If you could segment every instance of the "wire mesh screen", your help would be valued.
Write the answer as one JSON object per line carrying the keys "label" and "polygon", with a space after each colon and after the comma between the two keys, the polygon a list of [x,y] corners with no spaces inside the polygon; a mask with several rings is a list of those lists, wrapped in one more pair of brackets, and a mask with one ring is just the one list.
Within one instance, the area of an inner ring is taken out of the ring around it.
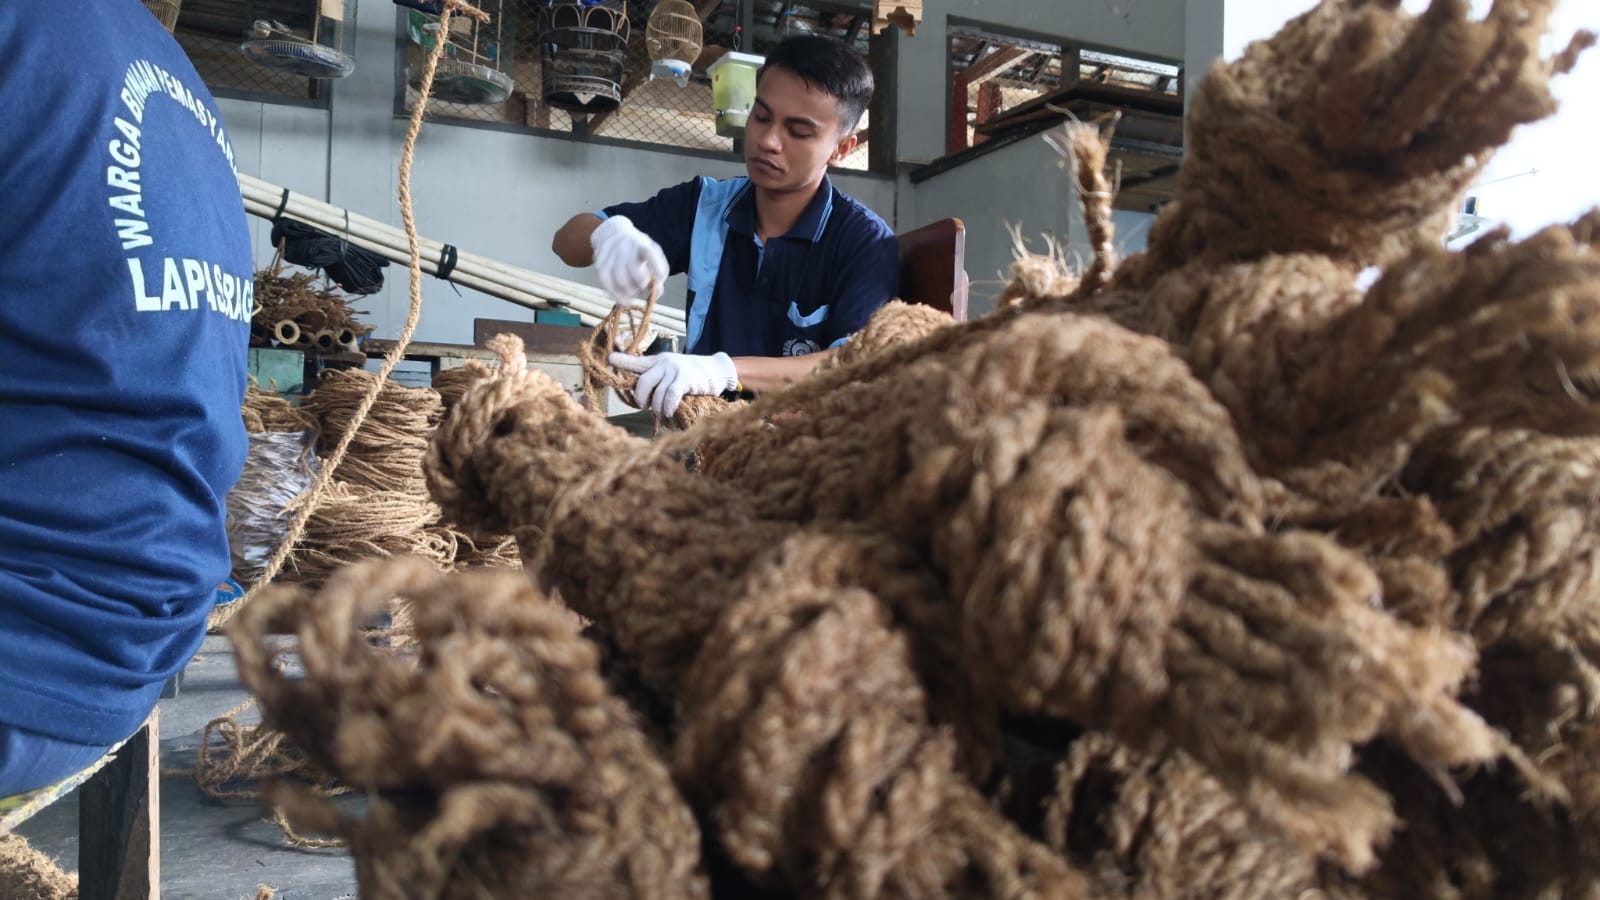
{"label": "wire mesh screen", "polygon": [[[430,98],[430,115],[439,118],[512,125],[574,135],[712,152],[733,152],[733,139],[717,135],[710,80],[705,71],[710,62],[733,45],[738,12],[736,0],[721,0],[713,7],[705,0],[695,3],[705,22],[705,49],[684,86],[669,77],[650,78],[651,64],[646,38],[646,25],[654,0],[608,0],[612,6],[628,14],[628,31],[625,57],[618,86],[623,101],[615,110],[571,111],[546,101],[545,80],[548,64],[540,36],[549,24],[549,0],[505,0],[515,19],[516,51],[509,72],[515,84],[508,99],[493,103],[462,104]],[[420,67],[424,52],[420,44],[405,41],[405,69],[412,72]],[[867,170],[869,150],[864,143],[843,162],[842,169]],[[405,87],[404,109],[411,110],[419,94],[409,82]],[[791,12],[792,26],[776,26],[784,31],[807,30]],[[864,136],[869,121],[865,115],[859,128]],[[865,56],[866,37],[858,40]]]}
{"label": "wire mesh screen", "polygon": [[[248,58],[241,50],[241,43],[253,25],[251,10],[241,0],[184,0],[179,12],[173,34],[212,93],[244,95],[325,102],[328,95],[325,82],[286,69],[264,65]],[[286,11],[310,6],[307,0],[283,0],[279,3]],[[272,9],[264,14],[272,19]]]}

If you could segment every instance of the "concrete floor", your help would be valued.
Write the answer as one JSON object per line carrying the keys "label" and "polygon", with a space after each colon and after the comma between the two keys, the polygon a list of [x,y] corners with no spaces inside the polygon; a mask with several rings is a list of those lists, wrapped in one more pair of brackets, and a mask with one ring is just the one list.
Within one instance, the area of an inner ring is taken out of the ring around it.
{"label": "concrete floor", "polygon": [[[203,796],[191,775],[165,774],[161,781],[161,878],[163,900],[253,900],[261,884],[274,888],[280,900],[340,900],[357,896],[353,866],[344,850],[303,850],[289,845],[261,806],[253,801],[216,801]],[[226,638],[210,636],[186,672],[178,697],[161,701],[161,754],[163,769],[192,769],[204,726],[248,697],[239,682]],[[56,858],[63,869],[77,869],[78,824],[76,794],[51,805],[18,829],[37,849]]]}

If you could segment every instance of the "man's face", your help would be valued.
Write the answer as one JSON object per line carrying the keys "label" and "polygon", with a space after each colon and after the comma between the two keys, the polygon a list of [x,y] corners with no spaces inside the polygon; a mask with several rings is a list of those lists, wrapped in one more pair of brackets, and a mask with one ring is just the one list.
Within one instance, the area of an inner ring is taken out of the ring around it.
{"label": "man's face", "polygon": [[855,135],[841,135],[837,98],[809,85],[797,75],[783,68],[772,67],[761,76],[754,105],[746,125],[744,144],[748,176],[757,186],[776,191],[813,190],[828,166],[843,159],[856,145]]}

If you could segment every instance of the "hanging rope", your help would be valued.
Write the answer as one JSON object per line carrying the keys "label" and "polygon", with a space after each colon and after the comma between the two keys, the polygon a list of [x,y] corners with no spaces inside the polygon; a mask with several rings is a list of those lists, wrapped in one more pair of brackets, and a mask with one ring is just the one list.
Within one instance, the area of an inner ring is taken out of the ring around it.
{"label": "hanging rope", "polygon": [[[331,452],[324,456],[318,481],[296,506],[287,537],[263,570],[260,580],[242,599],[212,612],[209,623],[212,629],[220,628],[246,604],[252,601],[259,588],[272,582],[303,536],[314,512],[327,494],[356,434],[383,390],[383,386],[396,366],[403,359],[419,320],[422,305],[420,252],[411,195],[411,172],[416,146],[437,67],[447,42],[439,39],[426,57],[418,89],[419,95],[410,117],[399,166],[399,205],[411,255],[408,314],[395,343],[380,365],[373,384],[351,414],[351,425],[338,439]],[[442,34],[447,34],[451,17],[456,14],[467,15],[483,23],[490,19],[487,14],[463,0],[444,0],[439,22]]]}

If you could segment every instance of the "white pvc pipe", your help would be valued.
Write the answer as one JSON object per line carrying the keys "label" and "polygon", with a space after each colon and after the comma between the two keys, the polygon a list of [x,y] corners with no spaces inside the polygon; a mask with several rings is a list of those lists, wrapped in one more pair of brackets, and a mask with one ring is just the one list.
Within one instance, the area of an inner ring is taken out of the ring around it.
{"label": "white pvc pipe", "polygon": [[[568,307],[589,325],[597,322],[610,312],[612,300],[600,289],[504,264],[475,254],[457,250],[457,264],[449,280],[529,308],[546,309],[558,306]],[[348,239],[351,243],[398,263],[409,265],[410,251],[403,231],[291,191],[282,213]],[[278,214],[284,195],[283,188],[241,173],[238,178],[247,213],[269,219]],[[651,321],[659,330],[680,335],[685,332],[684,311],[658,306]],[[443,243],[420,237],[419,244],[424,272],[435,274]]]}
{"label": "white pvc pipe", "polygon": [[[604,318],[611,309],[609,298],[599,301],[583,296],[553,296],[532,294],[516,284],[506,284],[506,278],[498,281],[470,265],[458,265],[448,278],[453,282],[532,309],[547,309],[557,306],[566,307],[579,314],[585,324],[595,324]],[[394,245],[368,228],[357,229],[354,225],[346,231],[341,224],[312,221],[308,223],[337,233],[354,245],[371,251],[398,263],[409,265],[409,250]],[[686,329],[670,315],[680,311],[667,309],[667,315],[657,317],[657,328],[680,335]],[[276,204],[269,206],[253,199],[246,199],[246,210],[252,214],[269,219],[276,214]],[[437,258],[423,255],[422,270],[429,274],[437,273]]]}

